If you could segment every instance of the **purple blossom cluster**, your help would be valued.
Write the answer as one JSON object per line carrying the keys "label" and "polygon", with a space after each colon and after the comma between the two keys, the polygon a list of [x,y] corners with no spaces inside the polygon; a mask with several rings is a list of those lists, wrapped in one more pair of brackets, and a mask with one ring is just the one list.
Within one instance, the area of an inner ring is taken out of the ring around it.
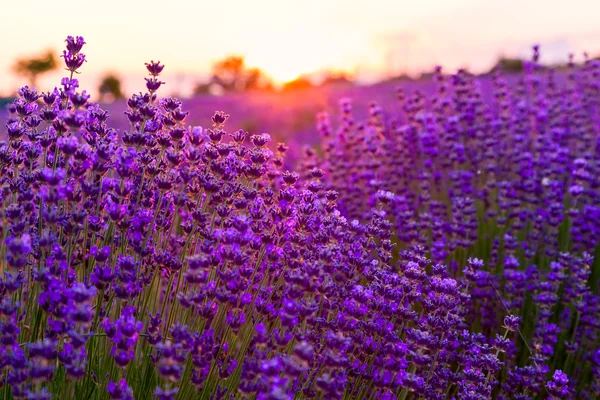
{"label": "purple blossom cluster", "polygon": [[474,79],[463,71],[451,77],[437,72],[438,93],[432,97],[398,92],[403,109],[394,118],[373,103],[368,121],[355,122],[350,101],[343,101],[340,127],[334,132],[326,115],[320,114],[317,127],[324,136],[323,153],[307,148],[297,172],[284,170],[285,143],[272,144],[270,135],[225,130],[229,114],[216,111],[210,128],[186,125],[189,114],[175,97],[159,97],[163,64],[148,62],[147,92],[133,95],[127,102],[128,129],[112,129],[108,113],[92,102],[74,78],[84,64],[83,37],[68,37],[63,59],[70,74],[52,91],[39,93],[35,88],[23,87],[10,109],[5,141],[0,144],[1,256],[0,263],[0,395],[5,398],[150,399],[472,399],[597,398],[600,394],[598,268],[598,201],[600,182],[599,65],[589,61],[581,70],[573,66],[566,89],[556,86],[550,73],[545,84],[535,61],[514,94],[500,75],[495,77],[496,95],[493,104],[484,102]]}
{"label": "purple blossom cluster", "polygon": [[[323,138],[323,157],[307,149],[305,165],[319,165],[325,172],[324,188],[339,192],[338,206],[343,215],[365,223],[384,219],[386,234],[396,240],[393,260],[420,245],[431,262],[431,271],[441,268],[467,296],[461,303],[467,330],[487,336],[486,344],[498,349],[500,367],[490,369],[489,392],[468,391],[486,398],[596,398],[600,397],[597,360],[599,327],[600,229],[596,223],[600,210],[600,60],[587,60],[579,67],[571,60],[564,84],[560,85],[555,72],[538,65],[539,49],[536,45],[533,56],[516,86],[511,88],[500,70],[493,75],[493,97],[486,101],[480,82],[465,70],[446,76],[438,66],[434,76],[435,92],[431,97],[416,89],[412,94],[398,88],[399,111],[387,112],[372,102],[367,120],[355,120],[350,99],[340,101],[339,123],[335,129],[327,113],[319,114],[316,125]],[[506,333],[519,331],[512,342],[498,328],[504,315],[520,315],[522,324],[506,323]],[[404,276],[413,271],[400,264],[394,267]],[[458,368],[464,374],[469,368]],[[436,398],[429,392],[425,398]]]}

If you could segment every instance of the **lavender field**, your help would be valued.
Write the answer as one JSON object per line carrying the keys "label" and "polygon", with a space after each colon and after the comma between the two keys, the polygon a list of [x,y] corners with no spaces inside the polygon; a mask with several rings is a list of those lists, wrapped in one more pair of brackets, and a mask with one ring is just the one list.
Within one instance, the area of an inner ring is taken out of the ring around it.
{"label": "lavender field", "polygon": [[541,66],[537,47],[523,74],[477,78],[464,71],[448,73],[439,67],[432,81],[313,91],[288,95],[254,94],[182,101],[161,95],[163,64],[147,62],[147,92],[104,107],[94,104],[75,78],[86,58],[82,37],[68,37],[64,58],[67,75],[53,92],[23,86],[3,119],[0,149],[2,228],[0,268],[0,398],[5,399],[488,399],[600,399],[600,62],[588,60],[559,73]]}

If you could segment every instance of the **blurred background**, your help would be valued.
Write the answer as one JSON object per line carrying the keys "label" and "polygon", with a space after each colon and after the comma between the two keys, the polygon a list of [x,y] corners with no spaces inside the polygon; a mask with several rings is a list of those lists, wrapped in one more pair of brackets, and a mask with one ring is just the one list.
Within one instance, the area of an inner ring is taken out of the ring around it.
{"label": "blurred background", "polygon": [[365,98],[364,91],[372,91],[372,99],[384,102],[393,100],[395,90],[375,90],[383,85],[414,85],[429,81],[434,67],[440,63],[448,73],[460,68],[484,76],[499,66],[509,73],[522,70],[522,60],[530,57],[532,44],[541,44],[541,63],[560,67],[567,62],[569,53],[574,53],[576,61],[581,61],[586,50],[592,58],[600,56],[600,1],[594,0],[428,0],[411,1],[397,0],[342,1],[338,0],[242,0],[155,2],[105,0],[101,2],[56,0],[50,1],[31,0],[27,2],[3,2],[1,7],[0,42],[0,102],[6,104],[21,85],[32,84],[42,91],[53,89],[65,74],[60,57],[66,35],[82,35],[88,44],[83,49],[89,61],[81,68],[80,87],[87,90],[95,100],[112,106],[117,123],[122,119],[123,98],[145,89],[145,62],[158,59],[167,66],[161,77],[166,83],[160,90],[161,94],[196,99],[186,104],[194,116],[202,115],[207,119],[215,109],[223,109],[234,117],[234,123],[248,130],[259,129],[281,134],[314,129],[314,112],[332,107],[342,95]]}

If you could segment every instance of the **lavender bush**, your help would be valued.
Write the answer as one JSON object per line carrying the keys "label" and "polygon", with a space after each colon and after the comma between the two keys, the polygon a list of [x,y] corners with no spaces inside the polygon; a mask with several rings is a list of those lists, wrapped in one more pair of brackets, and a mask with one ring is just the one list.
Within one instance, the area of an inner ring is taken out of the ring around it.
{"label": "lavender bush", "polygon": [[82,37],[68,37],[64,60],[70,76],[62,80],[60,89],[40,94],[33,88],[23,87],[13,105],[0,152],[2,215],[0,330],[1,398],[56,399],[469,399],[598,398],[600,391],[598,257],[600,177],[599,65],[591,62],[571,72],[565,88],[557,86],[550,72],[544,84],[535,61],[514,94],[498,74],[494,101],[484,101],[474,80],[463,71],[452,77],[437,73],[438,92],[429,100],[419,93],[401,96],[402,111],[393,117],[374,104],[365,123],[354,122],[349,101],[343,101],[340,127],[334,132],[326,115],[320,115],[318,127],[324,137],[322,153],[307,148],[298,173],[283,170],[286,144],[271,145],[269,135],[225,130],[228,114],[215,112],[211,129],[185,125],[188,114],[174,97],[159,98],[161,63],[148,63],[147,93],[132,96],[127,103],[128,130],[111,129],[107,112],[91,102],[74,77],[85,61]]}

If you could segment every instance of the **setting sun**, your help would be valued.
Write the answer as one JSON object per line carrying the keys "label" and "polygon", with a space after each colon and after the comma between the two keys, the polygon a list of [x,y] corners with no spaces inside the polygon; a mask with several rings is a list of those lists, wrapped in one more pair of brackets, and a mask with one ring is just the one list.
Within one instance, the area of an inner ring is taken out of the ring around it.
{"label": "setting sun", "polygon": [[[355,59],[357,54],[365,54],[368,50],[368,41],[359,35],[341,31],[337,29],[328,29],[327,26],[315,27],[292,26],[278,35],[268,32],[255,31],[244,39],[244,51],[247,65],[260,68],[278,84],[290,81],[301,75],[326,70],[346,71],[355,67],[350,60]],[[351,41],[348,36],[354,36]]]}

